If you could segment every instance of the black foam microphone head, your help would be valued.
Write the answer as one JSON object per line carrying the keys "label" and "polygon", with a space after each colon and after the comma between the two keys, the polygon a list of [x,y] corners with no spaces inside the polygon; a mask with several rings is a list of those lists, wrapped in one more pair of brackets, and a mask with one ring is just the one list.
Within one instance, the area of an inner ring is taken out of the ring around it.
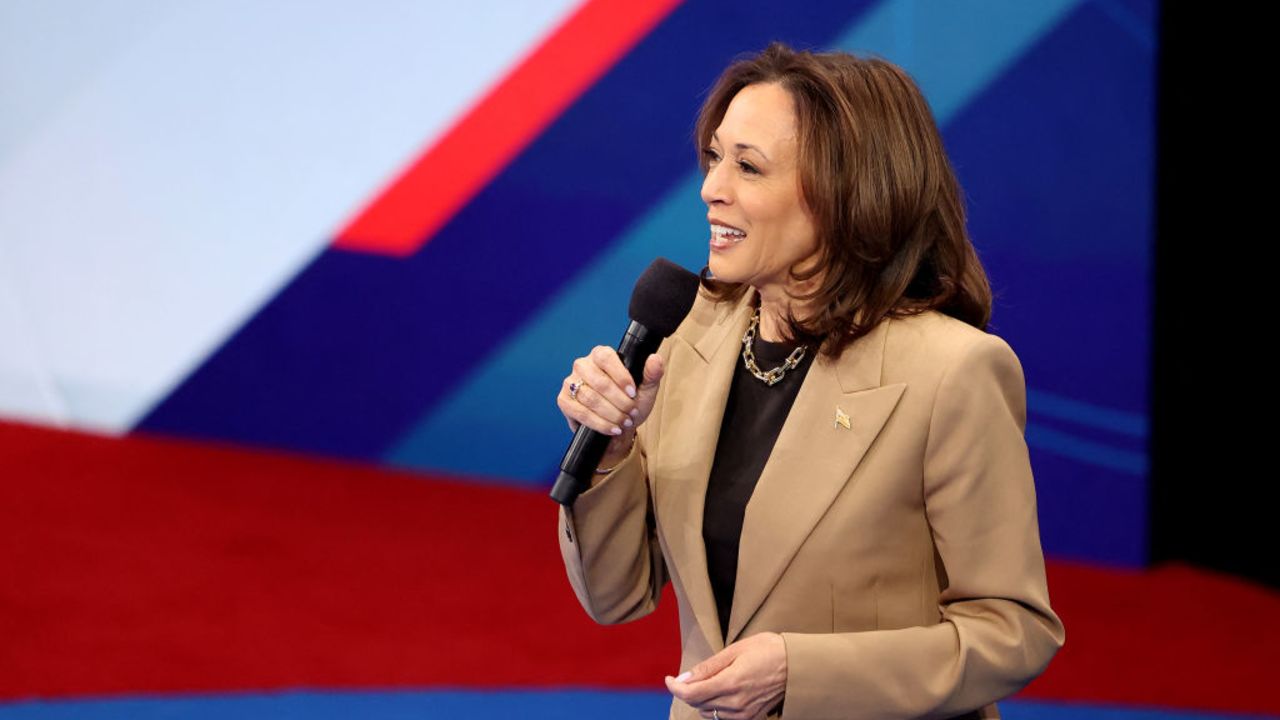
{"label": "black foam microphone head", "polygon": [[637,280],[629,305],[630,318],[658,336],[665,337],[671,335],[689,313],[695,300],[700,282],[699,276],[664,258],[656,258]]}

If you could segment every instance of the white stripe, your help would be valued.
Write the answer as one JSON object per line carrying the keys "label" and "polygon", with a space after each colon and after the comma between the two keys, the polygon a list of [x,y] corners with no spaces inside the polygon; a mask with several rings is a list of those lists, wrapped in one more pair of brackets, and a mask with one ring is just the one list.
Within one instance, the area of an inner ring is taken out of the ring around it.
{"label": "white stripe", "polygon": [[[5,62],[64,85],[54,92],[33,81],[6,92],[5,105],[35,108],[20,121],[0,126],[19,141],[0,157],[0,245],[11,264],[12,294],[27,300],[32,345],[43,348],[55,382],[66,390],[71,423],[93,430],[124,431],[178,383],[323,248],[343,223],[576,6],[572,0],[528,2],[478,0],[461,3],[228,1],[175,4],[144,16],[150,27],[125,47],[100,36],[121,31],[115,24],[62,23],[59,45],[96,48],[69,65],[31,42],[6,51]],[[33,28],[13,23],[29,16],[33,25],[48,30],[51,16],[21,5],[5,13],[0,43]],[[25,389],[0,388],[0,415],[31,412]],[[0,366],[20,365],[15,343],[0,335]],[[56,3],[58,17],[73,17],[94,3]],[[38,412],[52,422],[59,414],[50,404]]]}

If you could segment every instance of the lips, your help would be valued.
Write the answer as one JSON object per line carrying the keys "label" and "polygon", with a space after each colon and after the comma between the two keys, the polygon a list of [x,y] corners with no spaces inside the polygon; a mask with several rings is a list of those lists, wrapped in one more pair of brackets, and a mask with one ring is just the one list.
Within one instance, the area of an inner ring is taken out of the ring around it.
{"label": "lips", "polygon": [[738,228],[723,223],[713,218],[710,222],[711,238],[711,247],[718,249],[722,249],[731,247],[741,242],[746,236],[746,232]]}

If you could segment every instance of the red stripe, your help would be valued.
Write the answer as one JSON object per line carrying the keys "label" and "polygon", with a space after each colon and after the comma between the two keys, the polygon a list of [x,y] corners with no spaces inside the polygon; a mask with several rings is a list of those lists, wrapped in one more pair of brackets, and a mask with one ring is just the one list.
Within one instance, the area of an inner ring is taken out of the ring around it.
{"label": "red stripe", "polygon": [[[661,678],[677,669],[679,634],[670,587],[653,616],[628,625],[601,627],[589,622],[571,592],[556,544],[556,505],[541,491],[485,486],[349,463],[135,436],[113,439],[0,422],[0,698],[303,687],[600,687],[662,689]],[[1112,570],[1054,561],[1048,568],[1052,602],[1066,625],[1067,645],[1021,697],[1280,714],[1274,676],[1280,664],[1280,593],[1237,579],[1178,565],[1145,570]]]}
{"label": "red stripe", "polygon": [[1144,570],[1105,569],[1057,561],[1048,567],[1051,602],[1063,620],[1067,642],[1047,670],[1022,696],[1049,699],[1085,699],[1096,702],[1252,713],[1280,713],[1280,694],[1275,688],[1280,662],[1280,631],[1274,619],[1280,614],[1280,592],[1235,577],[1179,564],[1167,564]]}
{"label": "red stripe", "polygon": [[138,436],[116,439],[0,422],[0,702],[17,698],[301,687],[362,688],[454,686],[643,685],[661,690],[662,677],[679,669],[675,600],[668,589],[661,613],[625,627],[598,627],[583,613],[570,589],[557,546],[556,505],[543,491],[491,486],[287,454]]}
{"label": "red stripe", "polygon": [[417,251],[460,209],[572,103],[678,5],[681,0],[588,0],[392,183],[341,232],[333,247],[405,257]]}

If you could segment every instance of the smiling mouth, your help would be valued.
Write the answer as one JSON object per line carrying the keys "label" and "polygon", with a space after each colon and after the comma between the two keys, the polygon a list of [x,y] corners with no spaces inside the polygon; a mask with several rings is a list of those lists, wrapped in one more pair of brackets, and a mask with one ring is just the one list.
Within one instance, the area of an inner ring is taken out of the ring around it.
{"label": "smiling mouth", "polygon": [[731,247],[739,243],[746,237],[746,233],[738,229],[716,224],[711,224],[711,245],[716,248],[726,248]]}

